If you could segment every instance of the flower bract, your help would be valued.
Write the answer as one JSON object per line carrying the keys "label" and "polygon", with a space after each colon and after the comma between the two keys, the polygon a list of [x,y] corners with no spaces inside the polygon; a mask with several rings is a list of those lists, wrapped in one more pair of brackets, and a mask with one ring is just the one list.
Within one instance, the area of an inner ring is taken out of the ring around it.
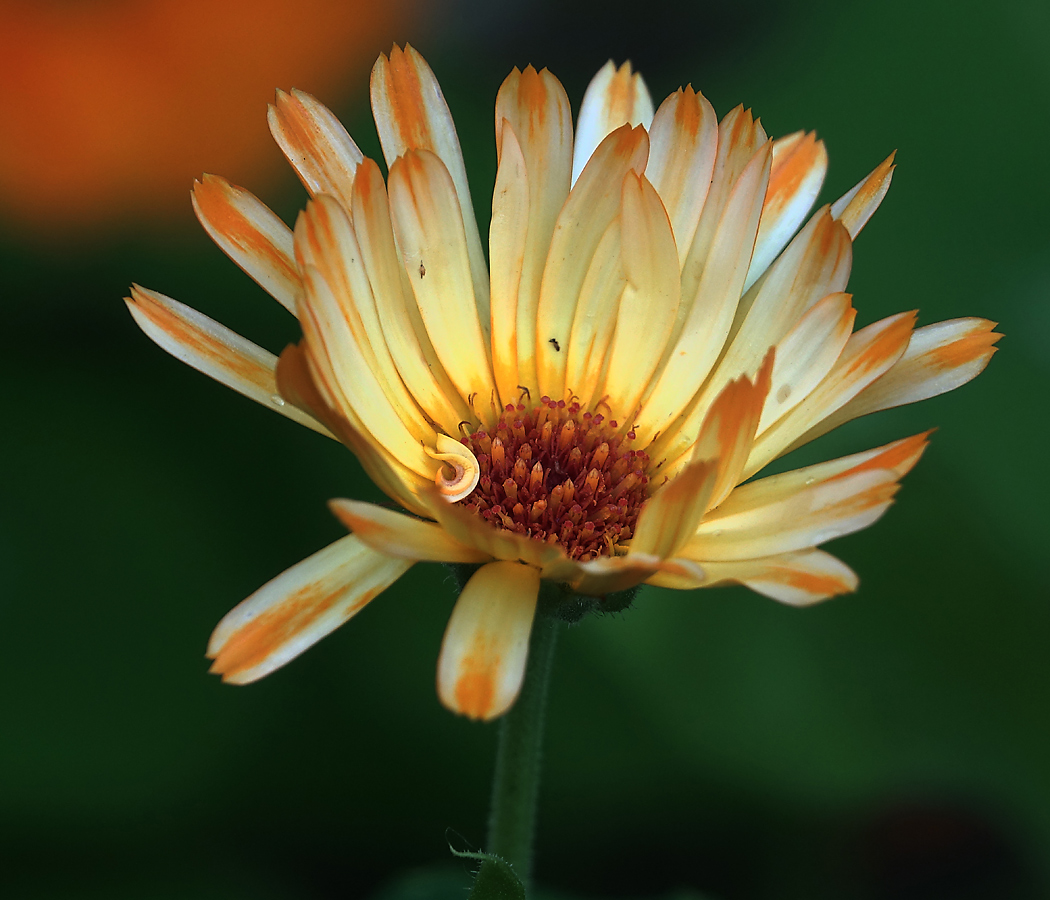
{"label": "flower bract", "polygon": [[396,48],[373,67],[370,98],[389,175],[362,153],[331,112],[306,93],[280,91],[269,113],[270,130],[312,197],[292,230],[247,191],[209,175],[194,185],[193,204],[202,224],[224,251],[302,323],[302,340],[276,357],[174,299],[135,286],[127,303],[141,328],[168,352],[261,403],[349,446],[372,479],[404,512],[346,498],[330,504],[351,533],[278,576],[230,612],[214,631],[208,650],[214,670],[233,683],[253,682],[287,662],[359,611],[418,561],[476,565],[452,612],[438,662],[438,694],[449,709],[490,720],[508,710],[520,689],[542,580],[556,582],[576,596],[601,598],[643,583],[685,589],[737,582],[783,603],[804,606],[857,588],[856,574],[818,545],[868,526],[882,515],[926,446],[926,433],[795,471],[753,479],[769,462],[856,416],[930,397],[963,384],[985,368],[998,337],[986,319],[964,318],[915,328],[915,312],[903,312],[854,331],[855,310],[847,286],[855,240],[887,193],[893,169],[891,156],[841,199],[812,211],[828,165],[824,144],[803,131],[773,140],[742,106],[718,120],[706,98],[686,86],[655,107],[639,74],[609,63],[596,75],[583,98],[575,128],[562,84],[546,70],[512,70],[495,99],[497,165],[486,259],[454,123],[433,73],[413,47]]}

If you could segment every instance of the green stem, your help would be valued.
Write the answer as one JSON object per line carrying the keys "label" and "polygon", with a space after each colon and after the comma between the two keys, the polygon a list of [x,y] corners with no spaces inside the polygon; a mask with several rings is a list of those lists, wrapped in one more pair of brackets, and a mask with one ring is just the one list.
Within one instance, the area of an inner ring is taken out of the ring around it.
{"label": "green stem", "polygon": [[560,623],[546,616],[538,616],[533,628],[524,683],[517,701],[500,723],[489,823],[487,851],[510,862],[528,893],[532,861],[544,721],[553,655]]}

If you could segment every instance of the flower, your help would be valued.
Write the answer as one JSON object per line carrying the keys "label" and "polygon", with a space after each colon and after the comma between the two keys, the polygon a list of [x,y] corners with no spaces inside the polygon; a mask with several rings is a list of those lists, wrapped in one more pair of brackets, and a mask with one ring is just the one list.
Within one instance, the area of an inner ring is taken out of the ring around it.
{"label": "flower", "polygon": [[302,322],[303,340],[275,357],[190,308],[144,288],[134,288],[128,306],[143,330],[166,350],[230,387],[350,446],[376,484],[412,515],[344,498],[330,505],[352,533],[279,575],[229,613],[214,631],[207,653],[227,682],[248,683],[278,668],[358,612],[418,560],[479,565],[451,612],[438,663],[438,694],[449,709],[486,720],[506,712],[520,690],[541,578],[567,585],[578,595],[600,597],[643,583],[687,589],[736,581],[786,604],[802,606],[857,588],[857,575],[818,545],[878,520],[926,445],[926,433],[832,461],[749,482],[769,461],[857,416],[942,393],[978,375],[994,352],[994,323],[971,317],[915,328],[915,312],[898,314],[853,332],[855,312],[846,289],[854,241],[889,189],[892,155],[841,199],[808,217],[827,168],[824,144],[802,131],[770,141],[758,121],[739,106],[718,122],[708,101],[690,87],[673,92],[656,111],[640,76],[610,62],[596,75],[583,100],[574,137],[566,92],[549,71],[513,70],[496,96],[497,169],[487,267],[456,133],[437,81],[420,55],[408,45],[378,59],[372,74],[370,99],[390,177],[363,155],[330,112],[307,94],[279,92],[269,114],[270,130],[312,196],[292,232],[250,193],[209,175],[193,186],[199,220],[225,252]]}

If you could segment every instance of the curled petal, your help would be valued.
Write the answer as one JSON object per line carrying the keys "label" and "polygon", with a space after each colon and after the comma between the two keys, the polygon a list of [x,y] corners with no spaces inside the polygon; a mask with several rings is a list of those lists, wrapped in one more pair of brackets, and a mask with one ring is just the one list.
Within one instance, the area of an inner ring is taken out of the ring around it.
{"label": "curled petal", "polygon": [[435,475],[435,483],[442,496],[451,504],[467,498],[476,487],[480,478],[480,466],[475,456],[468,447],[444,434],[437,434],[437,450],[424,447],[425,452],[433,458],[442,461]]}

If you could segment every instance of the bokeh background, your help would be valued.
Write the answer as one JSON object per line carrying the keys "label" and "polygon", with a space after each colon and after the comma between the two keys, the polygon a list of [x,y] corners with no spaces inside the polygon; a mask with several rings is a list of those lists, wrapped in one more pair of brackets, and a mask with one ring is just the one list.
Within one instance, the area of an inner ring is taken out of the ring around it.
{"label": "bokeh background", "polygon": [[192,304],[277,352],[297,336],[294,322],[214,247],[193,220],[187,190],[200,171],[216,171],[253,190],[291,223],[305,195],[265,132],[265,106],[275,86],[307,88],[339,112],[366,153],[379,155],[367,107],[367,72],[377,52],[407,38],[432,62],[457,120],[484,234],[495,171],[491,101],[511,65],[550,66],[577,104],[592,73],[609,57],[634,60],[658,100],[686,81],[705,92],[721,115],[743,101],[774,135],[816,127],[832,158],[823,199],[834,199],[896,148],[898,167],[889,197],[859,240],[851,285],[862,323],[917,306],[923,323],[966,314],[995,318],[1007,336],[986,374],[954,394],[852,423],[789,460],[792,467],[938,426],[931,448],[879,525],[832,545],[863,577],[859,593],[801,612],[737,589],[684,593],[647,591],[625,615],[587,621],[565,634],[556,663],[540,815],[538,880],[554,897],[869,898],[1034,898],[1050,896],[1050,578],[1047,573],[1050,350],[1050,7],[1045,2],[692,0],[686,3],[279,0],[120,0],[21,2],[0,2],[0,335],[0,378],[8,403],[0,437],[0,896],[23,898],[462,898],[467,869],[447,849],[482,844],[495,729],[454,718],[437,704],[433,666],[454,593],[441,567],[420,565],[347,626],[270,679],[241,689],[207,676],[203,645],[220,616],[264,581],[343,533],[324,505],[331,496],[379,497],[348,452],[213,383],[161,352],[138,331],[120,300],[133,280]]}

